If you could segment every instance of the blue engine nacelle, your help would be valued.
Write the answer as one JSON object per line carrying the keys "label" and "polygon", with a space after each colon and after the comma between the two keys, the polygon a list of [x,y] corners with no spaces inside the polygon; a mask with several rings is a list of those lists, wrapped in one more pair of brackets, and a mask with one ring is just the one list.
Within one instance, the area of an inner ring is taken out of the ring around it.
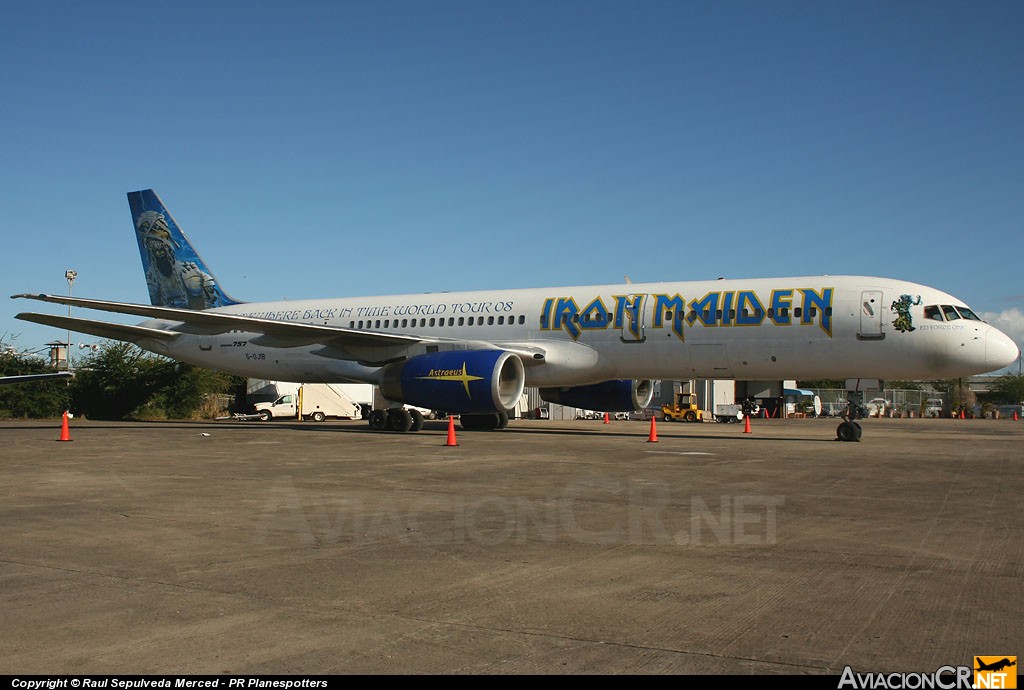
{"label": "blue engine nacelle", "polygon": [[388,400],[455,414],[489,414],[505,412],[517,405],[523,393],[525,378],[524,366],[518,356],[502,350],[455,350],[422,355],[388,365],[384,368],[380,385],[381,395]]}
{"label": "blue engine nacelle", "polygon": [[612,380],[590,385],[564,388],[554,387],[540,389],[540,396],[544,401],[590,410],[612,412],[640,411],[649,405],[653,395],[653,382],[649,380]]}

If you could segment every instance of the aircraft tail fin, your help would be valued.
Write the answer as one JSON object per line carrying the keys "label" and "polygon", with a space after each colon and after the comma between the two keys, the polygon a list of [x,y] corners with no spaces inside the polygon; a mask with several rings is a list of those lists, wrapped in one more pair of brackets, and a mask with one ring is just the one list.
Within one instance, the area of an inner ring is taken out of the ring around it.
{"label": "aircraft tail fin", "polygon": [[152,305],[200,310],[241,303],[232,298],[223,290],[157,195],[151,188],[127,194]]}

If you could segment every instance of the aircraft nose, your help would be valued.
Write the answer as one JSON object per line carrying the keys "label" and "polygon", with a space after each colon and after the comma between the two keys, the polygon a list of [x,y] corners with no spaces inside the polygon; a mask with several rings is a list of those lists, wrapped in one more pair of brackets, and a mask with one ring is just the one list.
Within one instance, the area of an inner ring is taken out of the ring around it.
{"label": "aircraft nose", "polygon": [[1014,341],[1008,336],[997,329],[993,328],[987,333],[985,355],[986,365],[991,367],[990,371],[1000,369],[1013,363],[1020,355],[1020,350]]}

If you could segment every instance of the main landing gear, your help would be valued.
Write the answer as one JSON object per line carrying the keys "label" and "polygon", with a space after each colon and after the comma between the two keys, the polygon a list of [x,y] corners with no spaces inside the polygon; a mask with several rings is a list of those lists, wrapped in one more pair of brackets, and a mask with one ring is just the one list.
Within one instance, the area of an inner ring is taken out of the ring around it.
{"label": "main landing gear", "polygon": [[472,431],[479,430],[494,430],[506,428],[509,420],[508,413],[502,413],[488,414],[460,415],[460,424],[463,429]]}
{"label": "main landing gear", "polygon": [[[422,413],[418,409],[395,408],[388,409],[375,409],[370,412],[368,419],[370,429],[376,431],[388,431],[401,433],[418,431],[423,428],[425,419]],[[460,414],[460,425],[465,430],[495,430],[507,427],[509,419],[507,412],[493,414]]]}
{"label": "main landing gear", "polygon": [[421,430],[424,424],[424,416],[418,409],[392,408],[390,409],[375,409],[371,411],[368,420],[370,430],[381,431],[390,431],[402,433],[411,431],[415,432]]}

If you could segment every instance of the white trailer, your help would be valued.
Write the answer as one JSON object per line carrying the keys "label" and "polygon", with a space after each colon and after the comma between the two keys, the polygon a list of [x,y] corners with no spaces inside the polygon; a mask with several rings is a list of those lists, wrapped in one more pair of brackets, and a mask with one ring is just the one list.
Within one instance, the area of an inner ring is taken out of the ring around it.
{"label": "white trailer", "polygon": [[719,403],[715,405],[714,414],[715,420],[722,423],[737,422],[742,421],[744,417],[742,404],[725,404]]}
{"label": "white trailer", "polygon": [[255,408],[257,417],[264,421],[276,418],[300,418],[319,422],[328,418],[343,419],[359,419],[362,415],[362,406],[338,384],[304,384],[299,386],[295,394],[285,393],[272,402],[264,402],[256,403]]}

